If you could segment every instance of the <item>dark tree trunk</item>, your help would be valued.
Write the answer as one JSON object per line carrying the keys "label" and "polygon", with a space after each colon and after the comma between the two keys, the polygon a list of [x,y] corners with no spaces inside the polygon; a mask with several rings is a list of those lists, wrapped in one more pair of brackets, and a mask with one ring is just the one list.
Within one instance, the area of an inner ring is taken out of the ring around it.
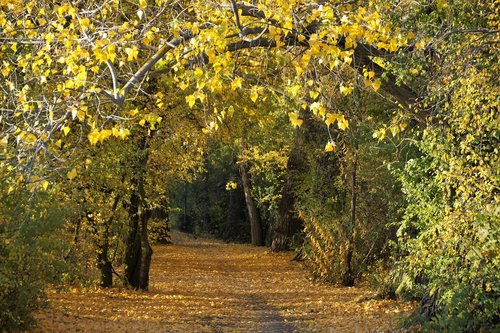
{"label": "dark tree trunk", "polygon": [[345,256],[345,269],[342,278],[342,284],[345,286],[353,286],[355,280],[354,273],[352,267],[352,260],[354,249],[354,232],[356,216],[356,200],[357,198],[356,187],[357,157],[355,153],[353,160],[350,180],[351,180],[350,188],[351,194],[350,211],[350,215],[348,229],[348,245]]}
{"label": "dark tree trunk", "polygon": [[275,252],[289,250],[293,236],[302,230],[303,226],[303,221],[295,214],[295,196],[293,192],[295,184],[295,178],[302,173],[306,165],[301,151],[305,138],[305,133],[311,125],[312,120],[305,118],[302,128],[297,128],[295,132],[294,142],[287,164],[287,175],[278,209],[278,217],[274,227],[271,245],[271,250]]}
{"label": "dark tree trunk", "polygon": [[152,255],[153,251],[149,243],[148,236],[148,230],[147,226],[149,218],[147,213],[143,212],[141,215],[141,229],[140,231],[141,249],[139,267],[139,283],[133,288],[144,290],[148,290],[149,284],[149,273],[151,262]]}
{"label": "dark tree trunk", "polygon": [[135,176],[132,182],[134,188],[131,197],[128,209],[129,215],[129,232],[127,242],[125,257],[125,283],[135,289],[147,290],[149,283],[149,270],[153,251],[149,243],[147,227],[150,213],[146,206],[144,185],[146,174],[146,168],[148,157],[146,138],[142,138],[140,145],[140,149],[141,155],[136,166]]}
{"label": "dark tree trunk", "polygon": [[209,175],[207,171],[204,175],[204,179],[203,184],[201,195],[202,200],[206,203],[206,207],[202,210],[201,215],[201,229],[202,231],[210,233],[211,220],[210,215],[209,206],[210,208],[212,204],[210,201],[210,197],[209,180]]}
{"label": "dark tree trunk", "polygon": [[[245,204],[244,193],[239,185],[237,188],[229,191],[226,221],[223,229],[222,234],[223,239],[227,241],[232,240],[242,240],[242,228],[248,227],[248,223],[246,219],[245,212]],[[236,176],[236,170],[232,170],[235,172],[232,176]]]}
{"label": "dark tree trunk", "polygon": [[112,264],[109,259],[108,252],[108,246],[104,246],[101,248],[99,248],[98,259],[98,268],[100,272],[100,286],[104,288],[108,288],[112,286],[113,282],[112,269]]}
{"label": "dark tree trunk", "polygon": [[275,225],[273,237],[271,245],[271,250],[276,252],[289,250],[293,236],[302,230],[303,226],[303,222],[296,216],[294,205],[295,199],[293,192],[293,180],[289,177],[286,182],[283,191],[278,210],[278,218]]}
{"label": "dark tree trunk", "polygon": [[116,195],[113,201],[111,209],[111,215],[105,224],[103,232],[98,247],[98,267],[100,271],[101,276],[100,281],[100,286],[104,288],[108,288],[112,286],[113,282],[113,269],[111,260],[109,258],[109,230],[111,225],[114,219],[114,215],[120,201],[120,196]]}
{"label": "dark tree trunk", "polygon": [[130,219],[125,260],[125,283],[135,289],[146,290],[148,289],[149,279],[149,270],[152,254],[152,249],[149,243],[147,231],[148,214],[139,208],[136,212],[138,212]]}
{"label": "dark tree trunk", "polygon": [[247,209],[250,223],[251,231],[251,241],[252,245],[257,246],[263,246],[264,242],[261,219],[259,211],[251,193],[252,189],[252,185],[248,175],[248,166],[244,163],[240,163],[240,172],[245,199]]}

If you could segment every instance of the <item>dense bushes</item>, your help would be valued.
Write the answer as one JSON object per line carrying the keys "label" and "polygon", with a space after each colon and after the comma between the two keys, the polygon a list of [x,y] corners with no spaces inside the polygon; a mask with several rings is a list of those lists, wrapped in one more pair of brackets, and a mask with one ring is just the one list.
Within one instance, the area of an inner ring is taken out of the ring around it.
{"label": "dense bushes", "polygon": [[8,330],[17,329],[25,329],[33,322],[32,311],[42,305],[45,297],[45,289],[48,284],[57,284],[61,282],[67,282],[75,273],[65,261],[64,256],[69,253],[61,228],[63,222],[61,210],[54,206],[46,195],[40,194],[33,195],[28,206],[22,195],[27,193],[20,193],[19,196],[11,195],[0,202],[0,324],[0,328]]}
{"label": "dense bushes", "polygon": [[[463,76],[455,81],[447,92],[448,103],[435,116],[435,124],[426,128],[419,142],[423,157],[408,162],[400,177],[407,200],[405,214],[399,230],[400,244],[403,254],[399,268],[402,278],[399,289],[423,299],[422,307],[415,313],[415,319],[432,319],[424,325],[438,330],[471,332],[497,330],[500,310],[499,304],[500,286],[498,277],[499,263],[498,241],[500,234],[500,176],[499,146],[500,138],[498,112],[499,100],[494,88],[495,74],[487,70],[464,66]],[[483,58],[483,64],[489,63]]]}

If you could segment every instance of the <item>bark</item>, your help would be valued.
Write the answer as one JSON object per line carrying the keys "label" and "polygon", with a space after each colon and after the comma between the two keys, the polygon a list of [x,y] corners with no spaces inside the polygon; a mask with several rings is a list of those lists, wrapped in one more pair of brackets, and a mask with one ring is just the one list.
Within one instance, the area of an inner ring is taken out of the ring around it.
{"label": "bark", "polygon": [[252,195],[252,185],[248,175],[248,166],[243,162],[240,166],[240,172],[245,199],[247,209],[250,223],[251,231],[251,241],[252,245],[257,246],[264,246],[264,241],[260,214]]}
{"label": "bark", "polygon": [[203,176],[204,178],[203,185],[201,192],[201,197],[202,201],[206,203],[205,207],[202,211],[200,215],[201,215],[201,230],[205,232],[210,232],[210,228],[211,222],[210,212],[208,207],[211,207],[212,203],[210,201],[210,190],[208,184],[209,175],[207,171]]}
{"label": "bark", "polygon": [[149,285],[149,273],[152,255],[153,251],[149,243],[148,236],[148,230],[147,223],[148,225],[149,216],[143,212],[141,215],[141,230],[140,234],[141,246],[141,250],[139,268],[139,280],[138,286],[134,286],[136,289],[147,290]]}
{"label": "bark", "polygon": [[113,282],[112,270],[112,264],[109,259],[108,252],[108,247],[106,243],[106,246],[100,247],[98,251],[99,251],[98,256],[98,268],[100,272],[100,286],[104,288],[108,288],[112,286]]}
{"label": "bark", "polygon": [[302,220],[296,215],[294,206],[295,202],[295,196],[293,192],[295,185],[295,179],[296,175],[301,174],[306,166],[301,149],[305,139],[305,133],[310,125],[311,119],[305,118],[302,128],[296,128],[294,142],[287,164],[287,176],[278,208],[278,217],[275,224],[271,244],[271,250],[276,252],[289,250],[293,236],[302,230],[303,226]]}
{"label": "bark", "polygon": [[109,258],[109,230],[112,223],[114,219],[114,215],[120,201],[120,196],[116,195],[113,201],[111,211],[111,215],[106,222],[102,236],[100,242],[98,246],[98,266],[101,275],[100,280],[100,286],[104,288],[112,287],[113,281],[113,269],[111,260]]}
{"label": "bark", "polygon": [[[245,210],[245,203],[244,194],[240,186],[235,189],[230,191],[229,192],[226,221],[222,235],[223,239],[227,241],[232,240],[238,239],[238,237],[241,237],[242,227],[248,226],[248,222],[246,221]],[[234,176],[236,176],[236,170],[234,170]]]}
{"label": "bark", "polygon": [[125,283],[135,289],[147,290],[149,283],[149,270],[153,251],[149,243],[148,234],[148,221],[150,216],[150,212],[146,206],[144,185],[146,174],[146,166],[148,158],[147,145],[146,138],[142,138],[139,148],[142,156],[140,157],[136,166],[136,172],[132,184],[134,188],[131,195],[130,203],[128,208],[129,218],[129,230],[125,258]]}
{"label": "bark", "polygon": [[357,158],[355,153],[352,166],[351,175],[351,182],[350,187],[351,193],[350,212],[350,216],[348,228],[348,245],[345,256],[345,269],[342,278],[342,284],[345,286],[353,286],[355,280],[354,273],[352,267],[352,260],[354,249],[354,231],[356,216],[356,208],[357,192],[356,194]]}
{"label": "bark", "polygon": [[295,199],[292,192],[293,186],[293,181],[288,177],[283,191],[278,211],[279,215],[276,224],[271,245],[271,250],[275,252],[290,250],[291,241],[294,235],[302,229],[303,225],[302,221],[296,216],[295,217],[294,206]]}

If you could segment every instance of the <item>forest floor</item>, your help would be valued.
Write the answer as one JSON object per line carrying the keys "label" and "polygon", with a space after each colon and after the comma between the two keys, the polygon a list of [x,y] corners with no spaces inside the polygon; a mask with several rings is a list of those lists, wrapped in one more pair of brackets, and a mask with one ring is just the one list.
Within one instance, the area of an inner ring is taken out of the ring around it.
{"label": "forest floor", "polygon": [[173,236],[174,245],[156,246],[154,250],[150,279],[150,290],[146,292],[133,291],[122,288],[102,289],[73,289],[63,292],[50,292],[48,307],[36,313],[38,323],[32,332],[325,332],[329,333],[352,332],[395,332],[398,318],[412,310],[412,304],[376,299],[368,289],[337,287],[319,284],[310,279],[300,263],[292,261],[293,253],[271,253],[266,248],[235,244],[228,244],[215,240],[198,238],[178,233]]}

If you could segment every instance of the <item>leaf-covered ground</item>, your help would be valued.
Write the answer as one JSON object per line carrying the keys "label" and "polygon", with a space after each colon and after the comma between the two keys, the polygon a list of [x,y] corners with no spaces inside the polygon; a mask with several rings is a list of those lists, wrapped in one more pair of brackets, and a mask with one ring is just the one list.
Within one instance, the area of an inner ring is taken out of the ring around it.
{"label": "leaf-covered ground", "polygon": [[37,313],[38,324],[33,331],[38,332],[332,332],[393,332],[399,315],[411,310],[411,305],[388,300],[370,300],[370,293],[367,289],[325,286],[311,281],[298,263],[289,260],[294,256],[290,253],[274,254],[263,248],[232,244],[206,239],[195,239],[189,236],[178,234],[174,237],[175,245],[155,247],[151,273],[151,284],[148,293],[115,288],[107,290],[72,290],[62,293],[49,293],[49,307]]}

